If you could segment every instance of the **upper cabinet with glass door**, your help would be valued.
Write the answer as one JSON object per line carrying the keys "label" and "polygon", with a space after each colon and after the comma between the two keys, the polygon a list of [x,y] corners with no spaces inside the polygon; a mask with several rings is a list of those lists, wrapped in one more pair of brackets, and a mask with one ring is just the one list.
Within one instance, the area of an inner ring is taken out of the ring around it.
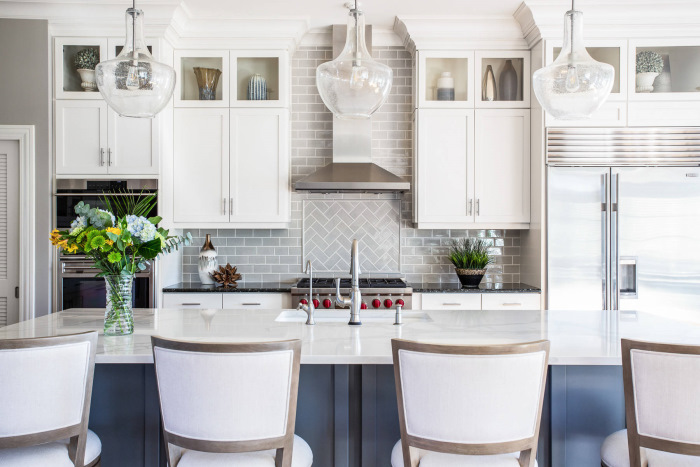
{"label": "upper cabinet with glass door", "polygon": [[663,39],[652,40],[630,40],[629,69],[633,71],[628,78],[630,100],[700,100],[700,41],[696,40]]}
{"label": "upper cabinet with glass door", "polygon": [[474,94],[475,90],[474,75],[474,51],[417,51],[417,67],[418,81],[417,85],[418,97],[418,108],[474,108]]}
{"label": "upper cabinet with glass door", "polygon": [[[592,115],[590,119],[580,120],[558,120],[546,114],[546,126],[625,126],[627,122],[627,85],[628,81],[627,62],[627,40],[593,40],[587,39],[585,43],[587,52],[596,61],[609,64],[614,67],[614,79],[611,93],[600,109]],[[548,66],[558,57],[561,51],[561,40],[548,40],[545,52],[545,62]]]}
{"label": "upper cabinet with glass door", "polygon": [[174,62],[177,75],[177,82],[174,94],[174,106],[179,107],[229,107],[229,50],[176,50],[174,56]]}
{"label": "upper cabinet with glass door", "polygon": [[476,51],[475,56],[477,85],[476,108],[530,108],[530,51],[509,51]]}
{"label": "upper cabinet with glass door", "polygon": [[232,50],[231,54],[230,75],[231,107],[266,107],[285,108],[289,106],[290,85],[288,56],[288,52],[274,50],[270,51],[260,50],[251,51],[239,50]]}
{"label": "upper cabinet with glass door", "polygon": [[54,95],[56,99],[103,99],[96,86],[94,68],[100,61],[108,59],[108,42],[106,38],[86,38],[56,37],[54,41],[54,73],[55,91]]}

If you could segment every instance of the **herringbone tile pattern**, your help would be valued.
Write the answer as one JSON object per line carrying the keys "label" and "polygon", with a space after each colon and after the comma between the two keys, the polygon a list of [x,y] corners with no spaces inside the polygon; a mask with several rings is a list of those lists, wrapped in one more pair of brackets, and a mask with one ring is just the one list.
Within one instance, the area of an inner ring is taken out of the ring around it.
{"label": "herringbone tile pattern", "polygon": [[303,257],[307,260],[311,260],[318,272],[347,274],[350,267],[350,249],[353,239],[359,240],[360,254],[360,267],[363,272],[388,273],[400,273],[400,200],[346,200],[305,200],[303,206]]}

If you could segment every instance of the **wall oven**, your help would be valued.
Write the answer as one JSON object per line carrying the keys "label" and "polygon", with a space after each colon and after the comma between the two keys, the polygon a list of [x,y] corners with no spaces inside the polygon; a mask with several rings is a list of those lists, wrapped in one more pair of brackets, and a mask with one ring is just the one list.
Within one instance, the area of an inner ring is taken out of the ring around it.
{"label": "wall oven", "polygon": [[[136,197],[155,193],[157,189],[157,180],[89,180],[61,179],[56,181],[56,191],[54,195],[54,226],[61,230],[70,228],[70,224],[75,218],[74,206],[81,201],[93,207],[105,208],[104,199],[108,197]],[[57,257],[55,275],[54,312],[70,308],[103,308],[107,305],[104,278],[94,276],[100,272],[91,260],[83,255],[75,255],[59,253]],[[154,307],[156,294],[155,287],[155,268],[153,262],[147,269],[134,275],[133,307]],[[157,215],[157,206],[149,213],[149,217]]]}

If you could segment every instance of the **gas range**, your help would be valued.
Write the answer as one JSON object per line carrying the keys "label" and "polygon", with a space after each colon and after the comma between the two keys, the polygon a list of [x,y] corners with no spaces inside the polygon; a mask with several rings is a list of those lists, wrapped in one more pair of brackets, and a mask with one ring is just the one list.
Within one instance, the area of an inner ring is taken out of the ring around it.
{"label": "gas range", "polygon": [[[387,309],[392,308],[399,304],[403,304],[403,309],[410,310],[412,302],[412,290],[402,278],[360,278],[359,285],[362,296],[362,309]],[[313,278],[313,300],[317,309],[344,308],[335,304],[335,297],[336,291],[334,278]],[[308,304],[309,278],[302,278],[291,290],[293,307],[297,307],[300,302],[305,299]],[[348,295],[351,288],[351,282],[350,278],[343,278],[340,284],[341,294]]]}

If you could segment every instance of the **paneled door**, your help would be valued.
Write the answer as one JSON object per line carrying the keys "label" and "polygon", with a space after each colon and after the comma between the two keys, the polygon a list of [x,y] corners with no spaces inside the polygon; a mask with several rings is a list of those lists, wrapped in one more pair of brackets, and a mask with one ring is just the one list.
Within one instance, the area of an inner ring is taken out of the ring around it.
{"label": "paneled door", "polygon": [[55,105],[56,117],[56,128],[55,145],[56,165],[55,169],[57,175],[69,174],[74,175],[92,175],[107,174],[108,170],[107,151],[109,147],[107,129],[108,107],[104,101],[73,100],[57,100]]}
{"label": "paneled door", "polygon": [[173,192],[174,222],[181,223],[220,223],[229,222],[229,110],[217,108],[197,109],[178,109],[174,112],[174,167]]}
{"label": "paneled door", "polygon": [[108,134],[109,144],[107,160],[110,174],[137,174],[144,175],[148,174],[157,175],[159,167],[158,128],[161,118],[158,114],[154,119],[144,118],[138,118],[122,117],[109,108],[109,125]]}
{"label": "paneled door", "polygon": [[0,141],[0,326],[17,323],[19,319],[19,252],[20,248],[19,233],[19,200],[20,196],[19,187],[19,141]]}

